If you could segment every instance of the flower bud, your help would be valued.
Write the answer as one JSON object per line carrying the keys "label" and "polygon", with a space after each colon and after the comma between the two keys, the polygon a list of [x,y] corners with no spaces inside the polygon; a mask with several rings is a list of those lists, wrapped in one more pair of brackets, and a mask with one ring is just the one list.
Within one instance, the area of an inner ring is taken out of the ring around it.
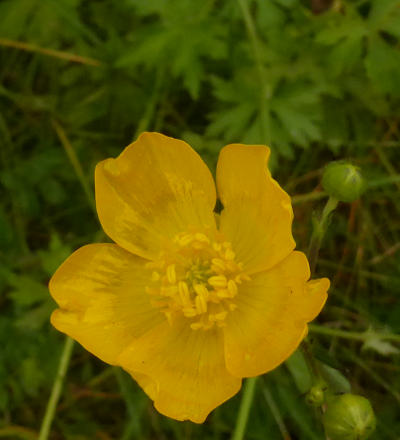
{"label": "flower bud", "polygon": [[364,181],[359,167],[354,166],[350,163],[341,161],[331,163],[325,168],[322,179],[322,185],[325,191],[331,196],[342,202],[351,202],[359,198],[365,189]]}
{"label": "flower bud", "polygon": [[366,440],[374,430],[376,425],[376,421],[374,413],[369,400],[361,396],[350,394],[346,394],[333,398],[329,403],[326,411],[323,416],[323,423],[327,437],[331,440]]}
{"label": "flower bud", "polygon": [[312,405],[310,406],[320,407],[324,403],[325,397],[325,392],[327,389],[326,383],[322,382],[317,384],[313,385],[306,395],[305,399],[306,399],[307,404]]}

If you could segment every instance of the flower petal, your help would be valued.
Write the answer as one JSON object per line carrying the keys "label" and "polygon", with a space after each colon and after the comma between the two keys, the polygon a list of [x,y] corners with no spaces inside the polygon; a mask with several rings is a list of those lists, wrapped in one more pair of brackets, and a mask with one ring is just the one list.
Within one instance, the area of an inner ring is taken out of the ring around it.
{"label": "flower petal", "polygon": [[[189,420],[201,424],[212,410],[238,392],[241,385],[241,380],[230,375],[226,369],[224,355],[223,338],[220,330],[196,331],[192,330],[183,319],[172,326],[165,323],[153,329],[141,338],[133,343],[119,358],[120,365],[130,373],[144,388],[146,392],[154,401],[155,406],[158,411],[165,415],[178,420]],[[149,376],[143,383],[143,374]]]}
{"label": "flower petal", "polygon": [[329,279],[314,280],[307,282],[310,275],[308,261],[303,253],[294,250],[284,261],[267,271],[253,275],[252,280],[241,286],[237,298],[237,309],[228,315],[225,330],[225,352],[227,368],[234,375],[240,377],[246,377],[259,375],[273,369],[288,358],[305,336],[307,332],[307,323],[316,317],[325,303],[329,286]]}
{"label": "flower petal", "polygon": [[49,288],[53,297],[60,307],[52,313],[51,323],[59,330],[74,338],[88,350],[107,363],[115,364],[117,356],[134,340],[154,326],[165,320],[164,315],[150,305],[149,295],[145,291],[148,271],[144,267],[146,260],[136,257],[114,244],[93,244],[82,247],[72,254],[59,268],[50,281]]}
{"label": "flower petal", "polygon": [[217,167],[217,185],[218,193],[224,208],[221,214],[220,229],[231,243],[239,261],[243,262],[245,270],[251,273],[268,269],[282,260],[294,249],[295,245],[291,231],[293,215],[290,198],[271,176],[267,166],[270,151],[268,147],[257,145],[230,144],[221,150]]}
{"label": "flower petal", "polygon": [[143,133],[138,140],[129,146],[115,159],[107,159],[97,165],[95,178],[97,211],[104,230],[115,242],[127,250],[145,258],[153,259],[158,256],[162,245],[176,234],[194,228],[216,228],[213,213],[216,201],[215,187],[210,171],[197,153],[187,143],[156,133]]}

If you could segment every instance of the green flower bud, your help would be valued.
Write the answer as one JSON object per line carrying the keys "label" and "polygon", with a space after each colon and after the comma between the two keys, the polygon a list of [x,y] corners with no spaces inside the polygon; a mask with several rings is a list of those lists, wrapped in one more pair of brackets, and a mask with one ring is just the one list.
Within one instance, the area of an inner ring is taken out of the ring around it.
{"label": "green flower bud", "polygon": [[319,407],[324,403],[325,399],[325,392],[327,388],[326,384],[323,382],[313,385],[306,395],[305,399],[308,404],[312,406]]}
{"label": "green flower bud", "polygon": [[374,430],[376,425],[376,421],[374,413],[369,400],[361,396],[350,394],[346,394],[333,398],[328,404],[327,409],[323,416],[323,422],[327,437],[331,440],[366,440]]}
{"label": "green flower bud", "polygon": [[331,196],[342,202],[351,202],[357,199],[361,196],[365,189],[364,181],[359,167],[357,167],[347,162],[341,161],[331,163],[325,168],[322,179],[322,185],[325,191]]}

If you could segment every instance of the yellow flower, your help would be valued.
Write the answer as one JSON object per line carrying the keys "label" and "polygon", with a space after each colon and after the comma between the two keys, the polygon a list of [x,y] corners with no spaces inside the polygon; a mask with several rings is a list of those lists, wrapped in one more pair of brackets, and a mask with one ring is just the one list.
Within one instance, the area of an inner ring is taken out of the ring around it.
{"label": "yellow flower", "polygon": [[[50,281],[50,292],[60,307],[51,315],[53,325],[79,342],[88,350],[107,363],[124,367],[154,401],[156,409],[169,417],[201,423],[212,410],[239,391],[242,378],[259,375],[275,368],[290,356],[307,333],[307,325],[320,311],[327,298],[328,279],[308,280],[311,274],[305,254],[294,250],[295,244],[291,232],[293,214],[289,197],[271,177],[266,165],[270,151],[266,146],[233,144],[222,148],[217,167],[217,190],[210,172],[196,152],[184,142],[156,133],[144,133],[115,159],[107,159],[97,165],[95,178],[97,211],[104,230],[117,244],[92,244],[80,248],[63,263]],[[214,213],[217,194],[224,207],[220,215]]]}

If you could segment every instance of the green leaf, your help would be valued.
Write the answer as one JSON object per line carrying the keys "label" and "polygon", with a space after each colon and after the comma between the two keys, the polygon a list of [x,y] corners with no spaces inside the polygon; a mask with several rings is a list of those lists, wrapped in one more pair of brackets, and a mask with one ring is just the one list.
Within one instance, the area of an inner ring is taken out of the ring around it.
{"label": "green leaf", "polygon": [[51,276],[66,258],[71,255],[72,251],[71,246],[66,244],[62,243],[58,235],[54,233],[51,236],[49,245],[47,250],[39,250],[38,254],[40,258],[42,266],[47,275]]}
{"label": "green leaf", "polygon": [[285,364],[293,378],[294,381],[298,389],[302,394],[307,392],[311,388],[312,384],[312,377],[310,372],[306,361],[302,352],[298,349],[286,360]]}
{"label": "green leaf", "polygon": [[372,2],[372,7],[370,12],[368,16],[368,24],[372,32],[385,31],[397,37],[400,37],[400,0],[380,0],[378,1]]}
{"label": "green leaf", "polygon": [[326,364],[320,362],[320,366],[322,373],[323,377],[329,386],[330,392],[334,394],[343,393],[347,393],[351,392],[351,384],[343,374],[337,369],[333,368]]}
{"label": "green leaf", "polygon": [[368,53],[365,62],[368,75],[377,87],[384,93],[390,93],[398,97],[400,96],[400,77],[399,73],[400,69],[400,49],[397,47],[387,42],[379,36],[376,36],[370,39]]}

